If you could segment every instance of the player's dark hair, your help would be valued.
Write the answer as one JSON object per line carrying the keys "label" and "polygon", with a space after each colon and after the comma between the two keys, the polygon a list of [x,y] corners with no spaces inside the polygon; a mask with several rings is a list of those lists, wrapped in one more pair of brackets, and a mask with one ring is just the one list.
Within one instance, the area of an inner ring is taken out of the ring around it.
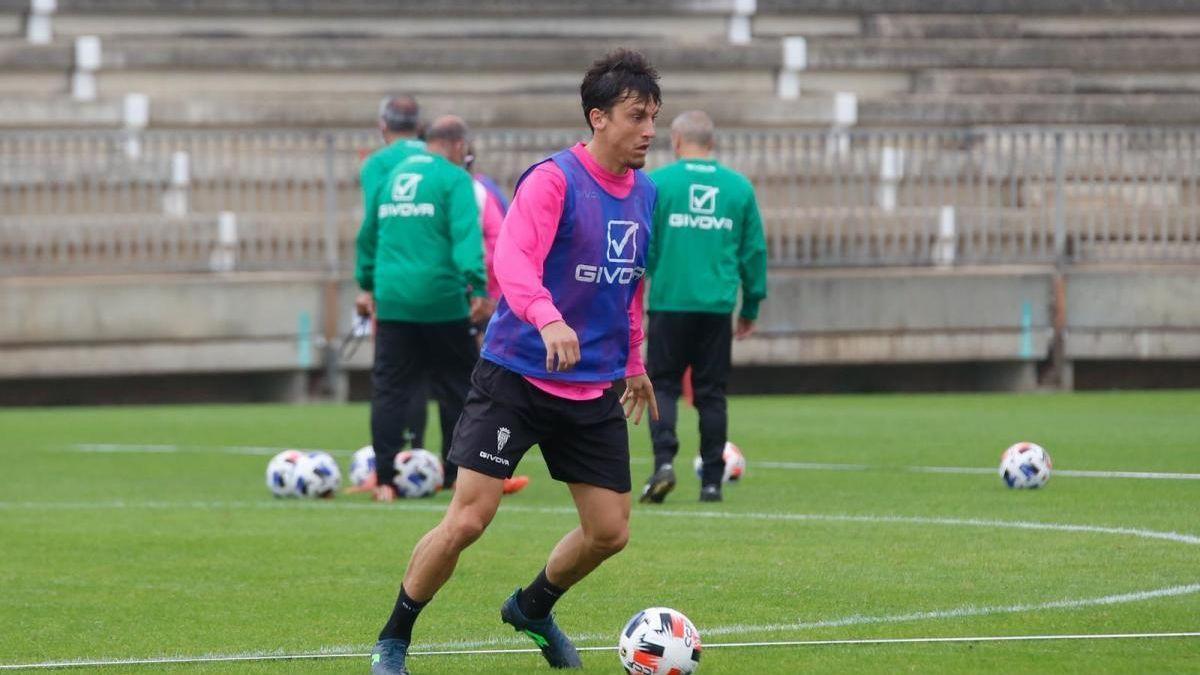
{"label": "player's dark hair", "polygon": [[636,51],[621,48],[610,52],[594,63],[585,75],[580,88],[582,107],[588,126],[592,129],[589,113],[593,108],[609,113],[615,104],[627,98],[650,101],[661,105],[661,93],[658,83],[659,76],[656,70],[642,54]]}

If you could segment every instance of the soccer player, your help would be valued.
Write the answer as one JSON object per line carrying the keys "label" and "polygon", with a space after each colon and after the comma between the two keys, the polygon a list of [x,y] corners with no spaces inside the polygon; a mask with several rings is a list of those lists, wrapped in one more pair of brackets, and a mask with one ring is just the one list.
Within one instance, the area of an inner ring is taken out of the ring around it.
{"label": "soccer player", "polygon": [[[443,520],[415,546],[392,614],[380,634],[372,656],[373,674],[406,673],[405,660],[418,614],[452,574],[460,554],[483,534],[499,507],[503,478],[510,476],[527,449],[538,443],[552,478],[568,484],[580,522],[557,543],[545,565],[528,586],[516,590],[501,606],[501,620],[532,638],[552,668],[581,668],[580,655],[549,612],[565,592],[626,545],[631,502],[627,418],[638,423],[645,412],[657,418],[653,389],[640,358],[642,277],[655,198],[655,187],[642,172],[661,99],[655,69],[637,52],[617,50],[594,63],[581,82],[582,107],[593,137],[531,167],[522,178],[496,244],[496,274],[504,295],[489,325],[465,409],[455,431],[450,457],[461,466],[457,488]],[[618,399],[609,386],[624,377],[626,390]]]}
{"label": "soccer player", "polygon": [[465,155],[467,127],[458,117],[446,116],[436,119],[426,133],[427,152],[417,152],[395,166],[370,199],[358,241],[357,281],[364,292],[371,293],[377,319],[371,421],[377,476],[375,499],[386,502],[395,499],[393,459],[404,443],[405,413],[413,396],[424,396],[424,381],[428,381],[439,404],[446,488],[453,486],[457,471],[448,457],[449,441],[468,392],[471,371],[479,357],[469,318],[478,321],[488,310],[482,241],[472,179],[461,166]]}
{"label": "soccer player", "polygon": [[694,403],[699,413],[700,455],[703,460],[700,501],[720,501],[724,463],[722,456],[727,439],[726,385],[731,363],[732,316],[741,289],[742,302],[735,332],[738,340],[750,336],[767,289],[765,237],[753,187],[748,179],[713,159],[714,129],[710,117],[700,110],[678,114],[671,124],[672,147],[679,161],[650,173],[658,191],[648,269],[650,280],[647,366],[661,410],[661,419],[650,423],[655,469],[642,491],[641,503],[661,503],[676,484],[673,462],[680,446],[676,435],[677,405],[686,368],[691,367]]}

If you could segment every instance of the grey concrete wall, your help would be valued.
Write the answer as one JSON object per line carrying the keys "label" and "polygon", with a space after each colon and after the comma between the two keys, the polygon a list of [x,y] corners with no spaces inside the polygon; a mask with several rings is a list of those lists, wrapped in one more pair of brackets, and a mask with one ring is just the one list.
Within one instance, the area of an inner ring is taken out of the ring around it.
{"label": "grey concrete wall", "polygon": [[1118,267],[1099,267],[1074,271],[1068,278],[1066,289],[1069,323],[1066,345],[1068,358],[1078,360],[1190,360],[1200,358],[1200,268],[1193,265],[1126,270]]}
{"label": "grey concrete wall", "polygon": [[219,372],[308,369],[319,364],[319,337],[322,328],[324,287],[320,276],[296,274],[256,274],[248,275],[196,275],[59,278],[14,278],[0,280],[0,378],[93,375],[131,375],[178,372]]}
{"label": "grey concrete wall", "polygon": [[976,269],[972,270],[894,269],[775,272],[771,275],[768,301],[762,307],[759,339],[734,344],[735,361],[741,364],[798,363],[809,364],[1037,360],[1046,357],[1051,333],[1049,314],[1051,276],[1045,268]]}
{"label": "grey concrete wall", "polygon": [[[337,282],[335,309],[327,306],[327,282],[320,274],[239,274],[0,279],[0,379],[134,376],[198,373],[316,373],[322,366],[326,313],[333,310],[338,340],[349,327],[356,288],[349,279]],[[994,386],[1023,389],[1034,386],[1035,365],[1048,359],[1052,337],[1053,269],[1045,268],[773,270],[756,337],[734,343],[734,363],[745,366],[843,366],[916,364],[995,364]],[[1200,269],[1167,266],[1152,268],[1081,268],[1069,272],[1066,284],[1067,311],[1066,350],[1068,359],[1087,361],[1200,360]],[[360,372],[370,367],[372,346],[368,340],[343,367]]]}

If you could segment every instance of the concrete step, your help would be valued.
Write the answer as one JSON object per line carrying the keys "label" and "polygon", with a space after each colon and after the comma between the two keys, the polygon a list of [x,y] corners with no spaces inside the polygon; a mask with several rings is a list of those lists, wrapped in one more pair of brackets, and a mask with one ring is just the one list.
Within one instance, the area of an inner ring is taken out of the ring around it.
{"label": "concrete step", "polygon": [[[369,129],[376,125],[378,95],[336,95],[316,94],[304,97],[302,106],[287,97],[217,96],[190,99],[156,98],[150,101],[150,126],[156,128],[286,128],[353,127]],[[476,128],[580,128],[584,124],[576,93],[513,96],[469,95],[423,95],[420,102],[427,116],[451,112],[461,115]],[[729,96],[720,93],[671,95],[664,107],[664,130],[672,115],[687,109],[705,109],[719,126],[752,128],[829,126],[835,120],[833,97],[821,95],[806,96],[796,100],[781,100],[772,95]],[[123,99],[105,98],[84,104],[64,97],[6,97],[0,101],[0,128],[18,129],[55,128],[120,128]]]}
{"label": "concrete step", "polygon": [[1116,38],[1151,37],[1192,37],[1200,35],[1200,12],[1190,14],[1143,16],[1040,16],[989,14],[966,15],[886,14],[866,16],[863,20],[863,36],[870,37],[910,39],[915,38],[938,39],[979,38]]}
{"label": "concrete step", "polygon": [[[517,16],[541,15],[587,17],[622,15],[729,15],[735,10],[736,0],[616,0],[606,3],[585,3],[574,0],[444,0],[434,3],[417,0],[341,0],[337,3],[316,0],[57,0],[58,12],[62,14],[190,14],[362,16],[384,17],[435,16]],[[1185,13],[1195,8],[1189,0],[757,0],[757,12],[763,15],[858,15],[892,13],[959,14],[1113,15]],[[0,12],[21,13],[29,8],[28,0],[0,0]]]}
{"label": "concrete step", "polygon": [[827,37],[808,40],[807,69],[814,70],[969,68],[1010,69],[1023,68],[1068,68],[1094,71],[1107,70],[1179,70],[1200,68],[1200,38],[1180,37],[1161,38],[1063,39],[1048,40],[1038,39],[860,39]]}
{"label": "concrete step", "polygon": [[[551,93],[577,97],[583,73],[564,69],[560,71],[540,71],[520,70],[497,73],[460,72],[416,72],[400,75],[381,72],[368,73],[234,72],[204,71],[181,77],[179,71],[127,71],[101,72],[97,77],[97,90],[102,95],[116,96],[132,92],[144,93],[153,97],[223,96],[279,94],[283,96],[353,94],[381,97],[392,92],[401,91],[415,95],[459,94],[476,95],[519,96]],[[743,94],[774,94],[776,86],[774,74],[765,69],[759,72],[710,70],[706,72],[679,70],[664,74],[660,83],[663,91],[672,95],[684,93],[726,92],[730,95]],[[887,91],[881,87],[872,91]]]}
{"label": "concrete step", "polygon": [[[560,38],[531,41],[523,38],[442,40],[419,38],[400,41],[380,38],[203,38],[120,37],[103,40],[101,73],[108,71],[335,72],[439,73],[456,71],[469,73],[566,71],[582,73],[594,59],[618,45],[641,49],[660,71],[772,71],[783,65],[783,50],[777,40],[765,38],[744,46],[731,46],[722,40],[674,41],[579,39]],[[1028,39],[912,39],[819,37],[808,39],[807,71],[887,71],[950,68],[1018,69],[1023,68],[1067,68],[1092,71],[1182,70],[1200,68],[1200,37]],[[73,44],[64,38],[43,47],[11,39],[0,43],[0,66],[19,70],[67,71],[73,62]]]}
{"label": "concrete step", "polygon": [[454,38],[521,37],[534,38],[659,37],[670,34],[673,39],[727,39],[728,17],[719,14],[599,15],[585,18],[550,14],[516,14],[495,16],[455,15],[448,12],[443,15],[394,17],[382,17],[351,13],[333,16],[316,14],[287,15],[273,14],[254,15],[234,14],[58,14],[53,19],[54,34],[61,36],[98,35],[106,37],[148,36],[209,37],[265,36],[422,37]]}
{"label": "concrete step", "polygon": [[1071,71],[1066,69],[981,70],[977,69],[930,69],[920,71],[914,79],[913,92],[921,94],[951,94],[964,95],[987,94],[1063,94],[1072,93],[1074,89],[1074,79]]}
{"label": "concrete step", "polygon": [[1154,93],[1200,93],[1200,72],[1077,72],[1073,76],[1073,90],[1078,93],[1116,93],[1131,94]]}
{"label": "concrete step", "polygon": [[[421,0],[282,0],[57,0],[57,13],[64,14],[162,15],[173,16],[235,15],[246,16],[282,16],[313,15],[334,17],[349,16],[366,16],[401,21],[411,16],[467,17],[474,16],[497,17],[518,17],[534,15],[588,18],[608,16],[677,15],[727,15],[733,12],[736,0],[657,0],[650,2],[635,0],[615,0],[605,3],[584,3],[573,0],[441,0],[432,3]],[[22,13],[29,9],[29,0],[0,0],[0,12]]]}
{"label": "concrete step", "polygon": [[1188,125],[1200,122],[1200,95],[1193,94],[1083,95],[986,95],[966,96],[917,94],[860,100],[857,119],[862,126],[891,126],[924,125],[947,126],[1048,124],[1127,125]]}
{"label": "concrete step", "polygon": [[801,13],[824,14],[996,14],[1118,16],[1149,14],[1177,14],[1195,12],[1195,4],[1189,0],[757,0],[757,12],[766,15]]}
{"label": "concrete step", "polygon": [[14,37],[0,37],[0,72],[13,72],[22,73],[38,71],[60,71],[65,73],[73,63],[73,44],[61,39],[49,45],[32,45],[26,39]]}
{"label": "concrete step", "polygon": [[[524,38],[456,39],[452,40],[421,38],[399,40],[384,38],[243,38],[235,37],[213,38],[113,37],[102,41],[101,72],[115,70],[183,71],[346,72],[509,72],[515,70],[584,72],[596,58],[621,45],[641,50],[660,71],[751,70],[778,68],[782,60],[782,49],[776,40],[763,40],[750,45],[729,45],[725,40],[667,41],[659,39],[620,40],[563,38],[532,40]],[[32,45],[15,39],[0,43],[0,66],[27,69],[57,70],[69,68],[73,62],[73,41],[61,37],[50,45]]]}
{"label": "concrete step", "polygon": [[902,15],[882,14],[863,17],[863,37],[902,39],[924,38],[933,39],[994,38],[1021,38],[1020,18],[1012,15]]}

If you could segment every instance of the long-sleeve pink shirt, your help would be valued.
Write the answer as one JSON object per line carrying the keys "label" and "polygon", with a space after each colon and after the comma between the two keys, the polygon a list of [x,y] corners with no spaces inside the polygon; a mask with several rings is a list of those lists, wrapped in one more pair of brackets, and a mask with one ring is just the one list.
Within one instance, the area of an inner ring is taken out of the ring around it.
{"label": "long-sleeve pink shirt", "polygon": [[[553,162],[544,162],[536,167],[520,185],[502,225],[496,244],[494,259],[494,271],[505,299],[516,316],[540,330],[549,323],[562,320],[562,315],[554,305],[551,295],[542,282],[544,262],[552,245],[562,216],[567,187],[565,175]],[[607,193],[618,199],[626,198],[634,187],[635,175],[632,169],[615,175],[597,162],[580,142],[570,150]],[[646,372],[641,353],[644,336],[642,321],[644,301],[644,281],[639,281],[629,308],[630,347],[625,376],[632,377]],[[572,400],[598,399],[611,382],[572,383],[526,376],[527,381],[550,394]]]}
{"label": "long-sleeve pink shirt", "polygon": [[479,208],[483,235],[485,264],[487,276],[487,291],[492,300],[498,301],[501,295],[500,288],[495,276],[494,268],[496,243],[505,214],[503,205],[477,177],[474,183],[477,204]]}

